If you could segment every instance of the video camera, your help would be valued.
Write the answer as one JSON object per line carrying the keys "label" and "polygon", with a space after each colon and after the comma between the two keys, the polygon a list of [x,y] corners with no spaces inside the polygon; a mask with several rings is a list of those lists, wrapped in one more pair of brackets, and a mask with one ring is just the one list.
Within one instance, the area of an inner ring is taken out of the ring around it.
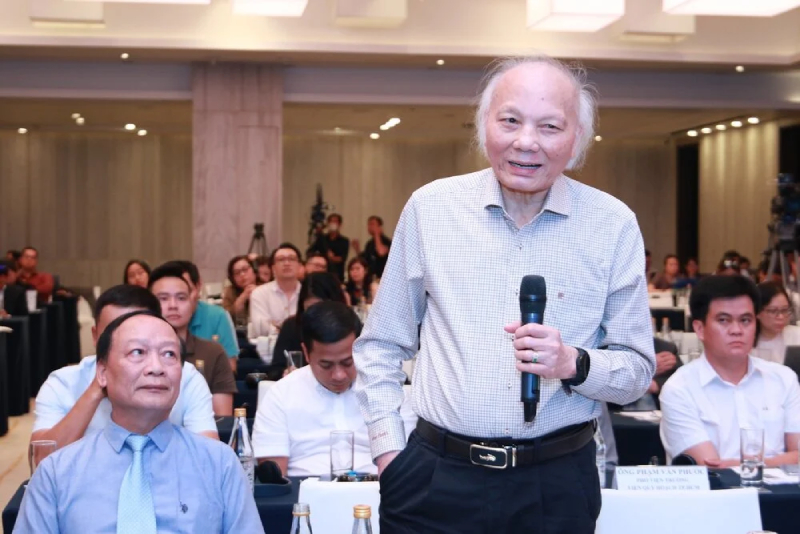
{"label": "video camera", "polygon": [[318,184],[316,191],[316,203],[312,205],[311,210],[308,234],[308,244],[313,245],[316,241],[317,237],[324,232],[326,221],[326,211],[330,208],[323,198],[323,192],[321,184]]}
{"label": "video camera", "polygon": [[774,220],[767,226],[774,239],[775,247],[785,252],[795,251],[800,243],[800,181],[791,173],[780,173],[777,179],[777,195],[771,199],[771,212]]}

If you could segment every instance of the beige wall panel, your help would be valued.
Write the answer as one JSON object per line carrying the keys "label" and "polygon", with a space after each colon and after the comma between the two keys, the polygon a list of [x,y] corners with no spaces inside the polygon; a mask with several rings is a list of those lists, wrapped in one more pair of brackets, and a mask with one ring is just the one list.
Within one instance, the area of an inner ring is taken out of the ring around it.
{"label": "beige wall panel", "polygon": [[0,207],[0,241],[3,245],[2,252],[9,247],[18,249],[26,245],[29,210],[29,183],[28,152],[30,148],[30,140],[28,136],[15,133],[0,133]]}
{"label": "beige wall panel", "polygon": [[699,246],[701,253],[701,270],[708,272],[713,271],[722,255],[727,249],[735,249],[750,258],[753,265],[757,265],[768,242],[768,232],[766,227],[770,220],[770,200],[776,193],[776,178],[778,170],[779,130],[777,123],[770,122],[741,129],[732,129],[702,138],[700,143]]}
{"label": "beige wall panel", "polygon": [[[120,282],[122,268],[128,259],[135,257],[148,261],[153,266],[169,259],[191,257],[191,143],[188,136],[134,136],[129,134],[33,133],[27,135],[28,152],[18,150],[12,158],[7,150],[0,150],[0,169],[16,169],[0,175],[0,192],[30,190],[30,201],[15,202],[14,210],[0,210],[0,227],[6,229],[27,221],[11,235],[5,230],[0,247],[4,249],[30,243],[40,249],[42,269],[59,275],[65,285],[82,286],[99,285],[105,288]],[[5,146],[6,139],[0,136],[0,146]]]}

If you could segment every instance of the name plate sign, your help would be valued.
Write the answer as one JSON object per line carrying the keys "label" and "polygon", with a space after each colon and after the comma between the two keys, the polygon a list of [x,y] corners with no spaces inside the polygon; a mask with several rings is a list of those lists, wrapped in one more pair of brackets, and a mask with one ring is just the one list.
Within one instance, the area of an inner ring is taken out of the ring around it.
{"label": "name plate sign", "polygon": [[710,490],[708,475],[706,466],[633,466],[629,467],[616,467],[616,481],[617,489],[622,490],[650,491],[679,490],[683,491],[690,490],[705,491]]}

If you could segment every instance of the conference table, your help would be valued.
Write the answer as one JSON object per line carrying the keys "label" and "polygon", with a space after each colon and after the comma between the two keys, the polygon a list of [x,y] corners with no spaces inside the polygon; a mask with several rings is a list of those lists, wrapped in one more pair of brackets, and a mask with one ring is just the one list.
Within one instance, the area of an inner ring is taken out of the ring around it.
{"label": "conference table", "polygon": [[658,460],[658,465],[666,465],[666,455],[659,434],[659,424],[651,421],[640,420],[617,412],[610,412],[611,420],[619,459],[618,465],[625,466],[648,465],[654,457]]}

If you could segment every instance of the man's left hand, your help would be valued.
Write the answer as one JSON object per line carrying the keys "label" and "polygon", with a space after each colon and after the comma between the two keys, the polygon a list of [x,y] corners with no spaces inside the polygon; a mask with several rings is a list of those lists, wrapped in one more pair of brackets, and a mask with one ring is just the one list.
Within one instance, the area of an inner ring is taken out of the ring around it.
{"label": "man's left hand", "polygon": [[514,334],[513,346],[515,350],[516,368],[521,372],[527,372],[551,379],[569,379],[574,377],[576,373],[576,360],[579,352],[573,347],[564,345],[561,339],[560,332],[554,328],[548,326],[532,323],[523,325],[518,321],[504,327],[506,332]]}

